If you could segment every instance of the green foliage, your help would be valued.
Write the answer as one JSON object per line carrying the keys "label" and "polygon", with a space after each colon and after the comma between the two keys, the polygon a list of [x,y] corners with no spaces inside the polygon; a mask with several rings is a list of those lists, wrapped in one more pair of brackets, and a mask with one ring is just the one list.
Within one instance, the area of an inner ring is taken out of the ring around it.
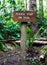
{"label": "green foliage", "polygon": [[[0,40],[3,40],[9,38],[15,37],[16,38],[20,38],[21,34],[20,36],[21,32],[20,29],[21,31],[21,24],[16,22],[16,23],[12,20],[12,16],[13,12],[16,8],[18,10],[22,10],[23,7],[24,9],[24,5],[21,0],[16,2],[18,2],[17,5],[15,0],[11,0],[5,1],[6,0],[2,1],[2,3],[0,5]],[[4,50],[7,49],[6,44],[5,46],[5,42],[0,42],[0,49]],[[7,3],[7,4],[6,5],[6,3]],[[21,7],[21,5],[22,5],[22,6]],[[19,9],[19,7],[20,7],[20,8]]]}
{"label": "green foliage", "polygon": [[27,30],[26,28],[27,33],[27,37],[28,41],[31,37],[33,37],[34,34],[32,29],[31,28],[27,26]]}
{"label": "green foliage", "polygon": [[[3,22],[1,23],[0,21],[0,40],[2,40],[6,39],[6,40],[12,37],[19,38],[20,38],[20,34],[21,34],[20,30],[21,28],[20,23],[16,23],[18,22],[14,23],[13,20],[10,20],[4,24]],[[6,51],[7,47],[5,46],[5,42],[0,42],[0,46],[1,50],[2,50]]]}
{"label": "green foliage", "polygon": [[[2,40],[2,39],[12,38],[12,37],[15,37],[15,38],[20,38],[21,35],[21,23],[15,22],[13,20],[12,17],[13,17],[13,12],[14,12],[14,10],[19,10],[19,11],[22,11],[22,10],[27,10],[25,9],[26,8],[24,3],[24,0],[3,0],[2,3],[0,2],[0,38]],[[31,40],[33,44],[33,41],[37,34],[38,35],[38,32],[41,37],[46,36],[47,37],[47,11],[46,10],[47,10],[47,5],[44,6],[44,4],[42,3],[42,1],[45,2],[47,4],[46,1],[44,1],[42,0],[41,3],[40,3],[40,0],[37,0],[37,23],[38,23],[38,29],[37,30],[38,30],[36,34],[33,31],[30,27],[27,26],[26,31],[27,31],[27,38],[29,40],[29,44]],[[0,47],[4,49],[3,47],[5,47],[6,48],[6,46],[4,44],[5,44],[5,42],[1,42],[1,44]],[[42,10],[45,10],[42,12]],[[42,5],[40,6],[40,4]],[[43,14],[45,14],[43,15]],[[32,44],[30,46],[32,45]],[[42,4],[41,3],[42,3]],[[44,6],[44,7],[43,6]],[[44,9],[43,9],[44,8]],[[4,45],[4,46],[3,46]]]}
{"label": "green foliage", "polygon": [[8,49],[4,42],[0,42],[0,50],[4,51],[8,51]]}
{"label": "green foliage", "polygon": [[27,47],[31,48],[33,44],[34,39],[35,41],[36,33],[35,35],[33,31],[28,25],[26,29],[27,35],[27,45],[26,43]]}

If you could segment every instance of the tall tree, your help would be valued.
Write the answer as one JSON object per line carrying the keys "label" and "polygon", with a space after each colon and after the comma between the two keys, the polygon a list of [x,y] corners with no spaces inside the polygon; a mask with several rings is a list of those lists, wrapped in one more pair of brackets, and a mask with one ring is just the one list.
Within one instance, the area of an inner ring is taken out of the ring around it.
{"label": "tall tree", "polygon": [[39,17],[42,22],[44,14],[43,9],[43,0],[39,0]]}

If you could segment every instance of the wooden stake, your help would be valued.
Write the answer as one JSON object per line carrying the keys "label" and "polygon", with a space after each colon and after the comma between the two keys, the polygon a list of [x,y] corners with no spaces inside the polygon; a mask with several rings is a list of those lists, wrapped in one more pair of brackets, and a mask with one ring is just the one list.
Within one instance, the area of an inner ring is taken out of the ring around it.
{"label": "wooden stake", "polygon": [[20,42],[21,49],[21,53],[22,61],[22,65],[26,65],[25,58],[26,60],[26,45],[25,47],[26,39],[26,24],[22,24],[21,31],[21,44]]}

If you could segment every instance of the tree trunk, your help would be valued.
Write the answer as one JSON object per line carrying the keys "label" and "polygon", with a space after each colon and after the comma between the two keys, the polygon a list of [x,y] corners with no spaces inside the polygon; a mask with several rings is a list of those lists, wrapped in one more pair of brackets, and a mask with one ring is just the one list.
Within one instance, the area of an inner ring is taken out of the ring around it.
{"label": "tree trunk", "polygon": [[43,0],[39,0],[39,17],[41,20],[42,22],[44,14],[43,13]]}

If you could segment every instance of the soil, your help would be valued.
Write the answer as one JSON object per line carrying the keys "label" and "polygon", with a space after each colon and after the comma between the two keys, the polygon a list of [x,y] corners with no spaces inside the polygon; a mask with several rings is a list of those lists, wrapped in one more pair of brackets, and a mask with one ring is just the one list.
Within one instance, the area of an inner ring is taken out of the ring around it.
{"label": "soil", "polygon": [[[16,53],[15,51],[3,52],[1,50],[0,55],[0,65],[22,65],[21,58],[21,56],[20,49],[17,49]],[[25,60],[26,64],[27,65],[36,65],[34,64],[39,65],[46,65],[45,60],[45,59],[40,60],[39,56],[42,55],[40,53],[40,49],[42,48],[39,47],[33,47],[32,50],[28,49],[27,52],[27,56]],[[17,53],[17,51],[18,51],[18,52]],[[47,61],[46,60],[46,62],[47,62]]]}

